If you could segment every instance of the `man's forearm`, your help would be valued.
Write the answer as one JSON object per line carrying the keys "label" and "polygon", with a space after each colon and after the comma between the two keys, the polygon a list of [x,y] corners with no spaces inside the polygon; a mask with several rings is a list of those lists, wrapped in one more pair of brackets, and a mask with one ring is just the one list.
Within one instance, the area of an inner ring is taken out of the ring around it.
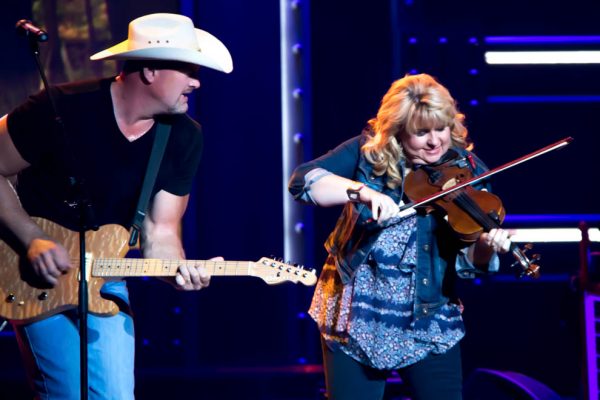
{"label": "man's forearm", "polygon": [[29,216],[22,207],[12,186],[6,177],[0,175],[0,225],[12,232],[26,249],[33,239],[38,238],[45,238],[47,236],[41,229]]}
{"label": "man's forearm", "polygon": [[179,232],[147,232],[145,229],[142,233],[141,249],[144,258],[169,259],[185,259],[185,254]]}

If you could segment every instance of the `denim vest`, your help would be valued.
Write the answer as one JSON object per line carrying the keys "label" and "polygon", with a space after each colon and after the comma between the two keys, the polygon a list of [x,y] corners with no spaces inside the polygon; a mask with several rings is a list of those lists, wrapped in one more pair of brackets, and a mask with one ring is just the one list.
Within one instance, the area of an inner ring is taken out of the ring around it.
{"label": "denim vest", "polygon": [[[427,213],[420,209],[417,213],[417,259],[416,276],[415,317],[422,316],[454,299],[454,280],[457,274],[463,278],[472,278],[480,271],[466,258],[467,247],[458,240],[446,222],[440,220],[440,216],[435,213]],[[373,245],[377,239],[382,227],[372,220],[372,213],[366,204],[349,202],[345,205],[333,231],[325,242],[325,248],[335,261],[338,272],[344,285],[351,281],[356,270],[361,264],[365,263]],[[386,194],[398,203],[403,195],[399,190],[393,190],[385,186],[385,177],[373,175],[373,166],[364,158],[360,148],[366,138],[364,134],[343,144],[343,151],[334,151],[297,168],[290,182],[290,190],[297,200],[306,200],[298,190],[300,184],[304,185],[303,177],[305,173],[315,168],[323,168],[345,162],[344,157],[356,148],[358,159],[353,176],[346,177],[362,183],[372,189]],[[477,158],[466,150],[455,148],[460,157],[469,156],[475,165],[470,166],[476,176],[488,170],[484,164]],[[498,269],[499,259],[494,255],[486,271],[490,272]],[[478,188],[485,187],[481,183]]]}

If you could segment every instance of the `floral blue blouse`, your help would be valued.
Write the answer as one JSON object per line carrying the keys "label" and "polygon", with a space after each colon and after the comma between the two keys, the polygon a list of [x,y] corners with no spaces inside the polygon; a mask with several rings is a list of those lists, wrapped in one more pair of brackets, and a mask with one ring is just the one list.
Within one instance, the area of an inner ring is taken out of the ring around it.
{"label": "floral blue blouse", "polygon": [[342,284],[331,256],[327,260],[316,288],[309,313],[317,323],[327,345],[333,349],[339,349],[363,364],[374,368],[390,370],[405,367],[421,360],[431,353],[436,354],[444,353],[460,341],[465,333],[460,307],[454,304],[447,304],[430,314],[418,319],[413,318],[413,306],[415,287],[416,241],[416,216],[403,218],[397,217],[381,233],[366,262],[359,267],[352,281],[346,285]]}

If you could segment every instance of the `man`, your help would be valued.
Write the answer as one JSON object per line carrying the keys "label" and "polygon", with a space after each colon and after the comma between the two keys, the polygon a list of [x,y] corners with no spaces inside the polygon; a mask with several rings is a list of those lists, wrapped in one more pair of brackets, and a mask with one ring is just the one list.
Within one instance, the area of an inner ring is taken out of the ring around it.
{"label": "man", "polygon": [[[43,231],[29,216],[34,216],[53,221],[73,231],[80,230],[80,213],[72,204],[75,197],[90,207],[88,226],[116,224],[129,228],[134,215],[157,126],[157,116],[171,126],[170,135],[142,228],[142,253],[145,258],[184,259],[184,254],[179,229],[201,153],[202,141],[199,125],[185,114],[188,108],[188,95],[201,85],[196,75],[201,65],[227,73],[233,70],[231,57],[226,47],[209,33],[195,28],[190,18],[173,14],[150,14],[130,22],[128,40],[92,56],[93,60],[109,59],[126,60],[118,77],[56,86],[50,90],[65,129],[56,123],[49,96],[43,91],[0,119],[0,227],[9,232],[25,250],[31,273],[49,286],[61,285],[61,277],[74,267],[71,257],[63,244]],[[32,323],[12,322],[34,391],[42,399],[79,399],[79,339],[76,312],[72,309]],[[121,311],[113,317],[88,316],[89,398],[133,399],[133,322],[127,311],[128,295],[123,280],[104,284],[102,295],[118,301]],[[172,284],[183,290],[198,290],[208,285],[209,277],[201,268],[181,266]],[[71,177],[80,182],[73,188]],[[16,183],[16,193],[10,182]]]}

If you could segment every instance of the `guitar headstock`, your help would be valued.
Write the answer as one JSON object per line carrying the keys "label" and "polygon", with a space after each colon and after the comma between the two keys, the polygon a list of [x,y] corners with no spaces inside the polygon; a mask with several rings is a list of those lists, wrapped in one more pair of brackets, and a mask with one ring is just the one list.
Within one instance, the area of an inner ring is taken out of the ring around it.
{"label": "guitar headstock", "polygon": [[301,267],[280,261],[272,258],[263,257],[253,264],[250,269],[250,274],[260,278],[270,285],[279,284],[285,282],[301,283],[307,286],[311,286],[315,284],[317,280],[315,270],[307,270]]}

